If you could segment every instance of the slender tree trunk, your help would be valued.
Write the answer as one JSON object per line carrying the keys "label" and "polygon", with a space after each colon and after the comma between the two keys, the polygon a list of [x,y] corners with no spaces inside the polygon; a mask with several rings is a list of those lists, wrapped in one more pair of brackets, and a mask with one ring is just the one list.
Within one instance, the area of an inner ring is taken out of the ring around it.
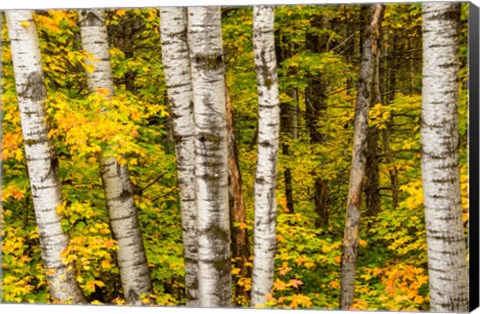
{"label": "slender tree trunk", "polygon": [[[325,135],[320,133],[317,129],[319,120],[322,114],[326,114],[327,89],[326,82],[320,77],[316,78],[310,78],[309,85],[305,91],[306,107],[306,125],[310,134],[310,143],[314,144],[320,144],[326,142]],[[329,181],[317,176],[314,180],[314,195],[315,211],[318,216],[316,223],[317,227],[324,227],[328,226],[329,216],[329,203],[328,199],[329,193]]]}
{"label": "slender tree trunk", "polygon": [[160,8],[160,14],[162,49],[162,58],[171,112],[176,153],[177,174],[180,193],[180,202],[182,214],[183,241],[184,249],[185,282],[187,306],[194,307],[199,306],[198,293],[197,226],[197,215],[195,185],[195,145],[194,141],[195,129],[193,110],[193,95],[191,79],[190,63],[187,38],[187,8]]}
{"label": "slender tree trunk", "polygon": [[365,172],[368,120],[369,111],[372,100],[372,87],[376,57],[379,50],[378,43],[380,35],[380,28],[384,10],[384,5],[380,4],[375,4],[370,6],[371,16],[371,20],[365,29],[360,75],[357,90],[357,95],[355,113],[353,150],[348,199],[346,221],[344,233],[343,247],[342,254],[340,307],[343,309],[349,309],[353,303],[355,287],[355,271],[357,255],[361,199],[362,189]]}
{"label": "slender tree trunk", "polygon": [[[100,163],[101,175],[105,191],[106,200],[113,236],[118,246],[117,257],[124,296],[129,303],[140,304],[142,294],[148,294],[152,292],[152,288],[145,251],[137,217],[133,196],[133,189],[127,166],[120,165],[115,158],[102,157]],[[82,46],[85,51],[93,55],[94,61],[86,60],[94,66],[94,71],[88,74],[88,84],[92,94],[100,88],[107,88],[110,92],[110,96],[113,96],[114,92],[106,26],[104,16],[104,11],[99,9],[93,10],[80,10],[79,15]]]}
{"label": "slender tree trunk", "polygon": [[390,143],[389,126],[384,129],[382,129],[382,142],[384,149],[386,160],[389,166],[389,171],[388,169],[390,179],[392,194],[393,208],[398,208],[399,196],[398,173],[395,160],[393,156],[393,153],[390,147]]}
{"label": "slender tree trunk", "polygon": [[[298,102],[298,94],[297,90],[292,88],[289,91],[290,96],[295,103],[291,103],[287,102],[280,104],[281,112],[281,128],[285,135],[289,138],[293,140],[297,139],[298,133],[297,129],[298,125],[298,108],[296,103]],[[287,207],[290,213],[294,213],[293,181],[291,167],[286,167],[284,171],[285,193],[286,198],[287,202]],[[282,143],[282,154],[286,156],[290,156],[290,143]]]}
{"label": "slender tree trunk", "polygon": [[188,41],[190,52],[194,106],[195,134],[195,169],[198,223],[199,302],[201,307],[226,307],[232,305],[232,298],[230,252],[230,237],[228,199],[228,160],[225,91],[225,73],[223,55],[221,27],[221,13],[219,7],[194,7],[188,9]]}
{"label": "slender tree trunk", "polygon": [[[317,145],[326,142],[326,136],[317,130],[318,124],[321,117],[326,114],[328,95],[327,97],[328,87],[328,81],[319,74],[318,75],[309,77],[308,85],[305,91],[305,99],[306,105],[305,118],[305,122],[310,135],[310,144]],[[316,227],[324,227],[328,226],[329,216],[329,206],[328,202],[329,190],[329,181],[324,179],[317,172],[314,182],[314,195],[315,211],[318,216],[316,223]],[[307,36],[307,46],[313,53],[324,53],[327,49],[327,45],[328,37],[316,34],[317,33],[309,34]],[[328,20],[328,16],[322,16],[316,25],[311,25],[319,28],[328,29],[330,26]]]}
{"label": "slender tree trunk", "polygon": [[380,179],[379,176],[378,147],[379,131],[376,126],[372,126],[368,128],[367,143],[366,175],[365,189],[366,215],[370,217],[376,217],[381,209],[381,202],[379,192]]}
{"label": "slender tree trunk", "polygon": [[[286,92],[293,101],[280,103],[280,131],[282,135],[290,139],[297,139],[298,135],[298,90],[292,87],[287,87]],[[293,181],[291,167],[285,167],[283,174],[285,190],[286,204],[290,213],[294,212]],[[283,37],[280,32],[279,37],[276,47],[277,66],[284,60],[292,56],[289,48],[284,48],[282,44],[281,44]],[[290,156],[290,143],[284,141],[281,145],[282,154],[286,156]],[[287,42],[283,45],[288,46]]]}
{"label": "slender tree trunk", "polygon": [[[238,160],[238,152],[236,144],[236,136],[234,124],[234,118],[233,109],[227,86],[226,87],[226,104],[227,122],[228,144],[229,185],[229,197],[230,215],[231,237],[231,242],[232,260],[234,260],[235,267],[239,269],[241,277],[247,278],[251,276],[251,269],[244,264],[249,261],[250,253],[249,236],[246,227],[246,213],[242,189],[242,180]],[[237,298],[242,298],[248,301],[250,296],[243,286],[236,285],[235,290]]]}
{"label": "slender tree trunk", "polygon": [[[397,40],[397,36],[394,32],[392,36],[391,43],[392,49],[390,53],[386,44],[385,47],[385,53],[386,57],[385,68],[385,73],[389,73],[389,75],[385,77],[384,103],[388,105],[392,104],[395,99],[396,82],[397,78],[396,73],[399,68],[399,64],[397,60],[397,51],[398,47]],[[398,173],[394,156],[390,146],[390,130],[393,126],[393,119],[392,117],[383,130],[381,132],[383,148],[384,148],[385,158],[388,165],[388,169],[392,194],[393,208],[398,208],[399,196]],[[386,32],[388,37],[388,32]]]}
{"label": "slender tree trunk", "polygon": [[[381,211],[381,202],[379,190],[380,190],[380,180],[378,156],[378,152],[379,130],[377,126],[368,127],[367,142],[366,178],[365,189],[366,206],[367,210],[366,209],[367,216],[374,217]],[[382,98],[380,88],[380,55],[381,49],[378,49],[378,52],[376,56],[374,67],[374,76],[372,86],[372,105],[382,104]],[[380,38],[378,41],[378,48],[380,45]]]}
{"label": "slender tree trunk", "polygon": [[467,312],[469,301],[468,275],[465,240],[462,216],[459,176],[459,143],[457,103],[458,105],[459,37],[460,3],[424,3],[423,8],[423,89],[421,123],[422,177],[424,196],[429,271],[430,303],[432,311],[449,312]]}
{"label": "slender tree trunk", "polygon": [[255,71],[256,71],[259,107],[258,152],[255,185],[255,212],[254,235],[254,262],[252,280],[251,305],[254,306],[265,303],[267,294],[271,292],[273,281],[275,247],[276,243],[276,179],[277,173],[276,169],[278,157],[280,110],[278,90],[278,82],[274,38],[274,6],[255,6],[253,13],[254,51]]}
{"label": "slender tree trunk", "polygon": [[28,171],[41,248],[41,253],[51,296],[54,301],[69,303],[85,303],[84,297],[76,281],[75,271],[59,255],[68,248],[69,237],[63,230],[61,224],[62,216],[56,212],[56,208],[62,204],[62,198],[59,174],[59,165],[48,136],[49,128],[45,120],[45,111],[44,107],[47,97],[37,32],[32,11],[28,10],[14,10],[6,12],[6,16],[10,40],[16,85]]}

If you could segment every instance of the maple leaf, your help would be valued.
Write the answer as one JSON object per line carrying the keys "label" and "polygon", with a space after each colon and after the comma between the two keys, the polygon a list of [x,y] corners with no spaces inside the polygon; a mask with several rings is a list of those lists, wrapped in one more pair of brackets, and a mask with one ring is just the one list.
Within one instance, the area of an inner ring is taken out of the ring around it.
{"label": "maple leaf", "polygon": [[303,282],[297,279],[291,279],[290,282],[291,286],[295,288],[298,288],[301,284],[302,286]]}
{"label": "maple leaf", "polygon": [[278,279],[277,278],[273,285],[273,289],[281,291],[281,290],[285,290],[287,288],[287,284],[284,282]]}

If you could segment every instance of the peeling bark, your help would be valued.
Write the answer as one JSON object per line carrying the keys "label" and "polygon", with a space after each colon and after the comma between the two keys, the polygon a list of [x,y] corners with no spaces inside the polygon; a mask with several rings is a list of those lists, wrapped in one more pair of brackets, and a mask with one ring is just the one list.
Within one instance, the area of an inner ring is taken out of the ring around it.
{"label": "peeling bark", "polygon": [[195,155],[194,138],[195,132],[193,110],[193,97],[187,37],[187,8],[161,8],[160,14],[162,49],[162,57],[169,101],[172,115],[173,137],[175,142],[177,175],[180,193],[180,204],[182,213],[185,277],[185,283],[187,306],[192,307],[199,306],[198,293],[197,226],[197,217],[195,183]]}
{"label": "peeling bark", "polygon": [[276,242],[276,183],[280,125],[280,110],[278,90],[278,82],[274,38],[274,6],[255,6],[253,13],[254,55],[255,68],[257,79],[259,110],[258,145],[257,165],[255,183],[255,212],[254,235],[254,259],[251,298],[251,306],[256,306],[267,302],[267,294],[271,293],[273,283],[274,263],[274,257]]}
{"label": "peeling bark", "polygon": [[460,188],[458,115],[457,108],[458,101],[459,49],[459,35],[460,3],[424,3],[423,8],[423,89],[421,121],[422,181],[423,185],[429,272],[430,302],[431,310],[441,312],[467,312],[469,301],[468,273],[464,230],[462,220],[462,212]]}
{"label": "peeling bark", "polygon": [[39,235],[42,259],[51,296],[53,300],[63,303],[87,303],[76,281],[75,271],[59,255],[68,248],[69,237],[63,230],[61,224],[62,216],[57,213],[56,208],[62,204],[62,198],[59,174],[59,165],[48,136],[49,128],[45,121],[46,117],[44,106],[47,98],[37,31],[33,16],[33,11],[27,10],[14,10],[5,12],[10,40],[17,95],[20,112],[26,159],[36,219]]}
{"label": "peeling bark", "polygon": [[197,201],[198,254],[199,280],[199,302],[201,307],[227,307],[232,305],[231,267],[230,256],[230,238],[228,198],[228,160],[225,91],[225,75],[221,28],[221,13],[219,7],[193,7],[188,9],[188,33],[187,33],[191,64],[194,107],[195,135],[195,185]]}
{"label": "peeling bark", "polygon": [[[113,237],[117,242],[118,247],[117,258],[124,296],[127,301],[132,304],[141,304],[141,296],[152,293],[152,288],[146,256],[133,197],[133,187],[131,183],[127,166],[119,164],[116,158],[101,157],[100,164],[101,176],[105,192],[106,201]],[[104,15],[104,11],[99,9],[92,10],[79,10],[79,17],[82,45],[83,49],[94,57],[94,60],[87,60],[87,64],[93,65],[94,69],[92,73],[87,73],[88,86],[92,93],[103,87],[110,91],[109,97],[113,96],[114,90],[108,43],[108,38]]]}

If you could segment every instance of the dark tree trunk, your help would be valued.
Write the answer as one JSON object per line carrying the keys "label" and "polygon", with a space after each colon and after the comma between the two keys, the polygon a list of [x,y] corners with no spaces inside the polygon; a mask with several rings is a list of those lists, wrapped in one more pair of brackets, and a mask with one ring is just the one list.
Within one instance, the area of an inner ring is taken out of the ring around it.
{"label": "dark tree trunk", "polygon": [[[319,119],[326,114],[327,102],[328,81],[320,75],[310,75],[308,85],[305,91],[306,111],[305,116],[307,128],[310,134],[310,142],[314,145],[326,142],[326,136],[317,130]],[[329,219],[329,210],[328,206],[329,184],[328,180],[323,179],[317,174],[314,180],[314,193],[315,211],[318,216],[316,223],[316,227],[327,227]],[[321,53],[326,51],[328,38],[327,36],[309,33],[307,36],[307,46],[309,50],[315,53]],[[328,16],[323,16],[311,26],[320,29],[328,28]]]}
{"label": "dark tree trunk", "polygon": [[366,177],[365,187],[366,207],[367,208],[366,215],[370,217],[374,217],[380,212],[381,208],[381,204],[379,192],[380,179],[379,178],[378,146],[379,131],[377,127],[373,126],[368,128],[367,152],[366,171],[367,176]]}
{"label": "dark tree trunk", "polygon": [[[367,175],[365,184],[366,204],[367,209],[366,214],[370,217],[375,217],[381,211],[380,188],[379,163],[378,158],[378,150],[379,130],[377,126],[372,126],[368,128],[366,172]],[[380,89],[380,59],[381,49],[379,49],[375,59],[374,70],[374,76],[372,86],[372,105],[381,104],[382,102],[382,97]],[[378,41],[378,45],[380,48],[380,38]]]}
{"label": "dark tree trunk", "polygon": [[[236,136],[234,124],[234,118],[233,109],[227,86],[226,87],[226,106],[227,128],[229,180],[229,200],[230,214],[231,236],[231,244],[232,258],[235,268],[240,269],[239,275],[244,278],[249,278],[251,275],[251,268],[247,267],[245,263],[249,261],[250,255],[250,251],[249,236],[246,227],[246,214],[242,189],[242,180],[238,160],[238,152],[236,144]],[[239,285],[235,285],[235,295],[234,302],[239,305],[245,302],[238,302],[244,300],[249,301],[249,295],[244,286]]]}
{"label": "dark tree trunk", "polygon": [[[393,208],[397,208],[399,200],[399,195],[398,176],[393,153],[390,147],[390,130],[393,126],[394,122],[391,118],[385,128],[381,130],[382,140],[382,144],[384,149],[385,157],[388,167],[392,196]],[[385,104],[392,104],[395,99],[396,82],[397,78],[396,73],[399,68],[399,64],[396,56],[398,47],[397,42],[397,36],[393,33],[391,43],[392,47],[392,51],[385,54],[387,58],[386,61],[385,72],[389,73],[388,77],[385,78],[386,86],[384,94]]]}
{"label": "dark tree trunk", "polygon": [[[298,128],[297,130],[298,122],[297,118],[298,116],[298,107],[297,109],[298,94],[297,90],[291,89],[289,92],[290,96],[293,100],[294,103],[281,103],[281,130],[288,138],[293,139],[297,139],[298,133]],[[290,213],[294,213],[294,201],[293,192],[292,175],[291,168],[286,167],[284,171],[285,191],[286,198],[287,202],[287,207]],[[290,143],[282,143],[282,153],[286,156],[290,156]]]}

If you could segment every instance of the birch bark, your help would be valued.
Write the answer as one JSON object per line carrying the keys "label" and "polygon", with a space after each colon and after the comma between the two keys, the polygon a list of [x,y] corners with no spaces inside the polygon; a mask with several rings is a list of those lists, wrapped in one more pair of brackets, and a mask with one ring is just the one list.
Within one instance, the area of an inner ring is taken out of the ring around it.
{"label": "birch bark", "polygon": [[357,256],[360,215],[361,197],[365,173],[369,110],[372,102],[372,94],[375,60],[379,51],[378,42],[380,35],[380,27],[383,16],[384,9],[384,5],[380,4],[374,4],[370,6],[371,18],[365,30],[365,34],[358,86],[355,112],[353,150],[347,206],[346,221],[344,232],[344,236],[341,263],[341,283],[340,306],[343,309],[349,309],[353,303],[355,288],[355,272]]}
{"label": "birch bark", "polygon": [[177,175],[180,192],[180,202],[182,214],[183,241],[184,247],[185,282],[187,305],[193,307],[199,306],[198,297],[197,225],[197,217],[195,183],[195,149],[194,144],[195,127],[193,113],[193,96],[189,54],[187,38],[187,8],[161,8],[160,12],[162,57],[167,88],[172,115],[173,130],[176,152]]}
{"label": "birch bark", "polygon": [[255,6],[253,11],[254,55],[255,68],[257,79],[259,110],[258,145],[258,151],[255,184],[255,212],[254,235],[254,255],[251,298],[251,306],[256,306],[266,302],[267,294],[271,292],[273,283],[274,257],[276,242],[276,183],[280,125],[280,107],[278,89],[278,82],[274,40],[274,6]]}
{"label": "birch bark", "polygon": [[458,147],[459,143],[457,106],[458,102],[459,36],[460,3],[424,3],[423,8],[423,80],[421,126],[422,171],[428,254],[430,296],[431,310],[443,312],[467,312],[469,299],[468,278],[465,238],[463,229],[459,177],[459,156]]}
{"label": "birch bark", "polygon": [[232,305],[229,214],[228,199],[228,163],[225,91],[225,73],[223,55],[221,27],[221,12],[219,7],[194,7],[188,9],[188,40],[191,64],[194,107],[195,133],[195,185],[197,200],[198,253],[199,277],[199,301],[201,307],[227,307]]}
{"label": "birch bark", "polygon": [[[112,234],[118,245],[117,257],[124,296],[129,303],[141,304],[140,295],[152,293],[152,288],[145,251],[137,217],[133,196],[133,188],[130,180],[127,166],[120,165],[115,158],[102,157],[100,162],[101,174],[104,187]],[[94,70],[87,76],[90,92],[95,92],[100,88],[107,88],[110,92],[110,96],[113,96],[114,92],[107,33],[103,10],[95,9],[91,10],[80,10],[79,14],[82,45],[83,49],[94,57],[94,60],[87,60],[87,64],[94,65]]]}
{"label": "birch bark", "polygon": [[56,208],[62,204],[62,198],[59,174],[59,164],[48,138],[49,128],[45,121],[45,114],[44,107],[47,97],[36,25],[33,19],[33,12],[29,10],[14,10],[5,12],[10,40],[17,94],[20,112],[25,151],[35,213],[39,234],[42,258],[51,295],[54,300],[67,303],[85,303],[84,297],[75,279],[75,273],[62,259],[60,255],[68,247],[69,238],[60,225],[62,216],[56,212]]}

